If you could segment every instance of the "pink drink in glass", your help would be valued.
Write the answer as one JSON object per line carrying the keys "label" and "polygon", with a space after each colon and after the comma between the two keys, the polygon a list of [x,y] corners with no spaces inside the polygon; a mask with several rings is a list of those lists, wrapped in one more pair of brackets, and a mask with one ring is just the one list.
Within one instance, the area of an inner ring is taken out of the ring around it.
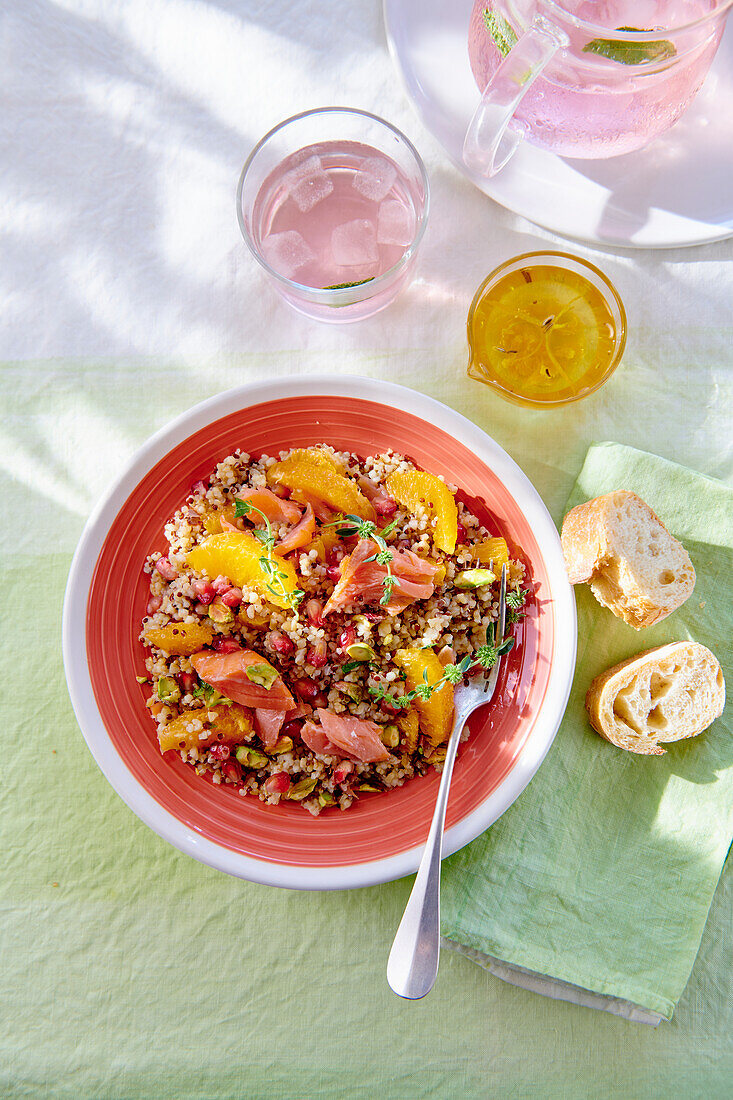
{"label": "pink drink in glass", "polygon": [[[691,102],[703,82],[722,35],[726,5],[712,0],[559,0],[554,4],[541,0],[476,0],[469,25],[469,57],[474,77],[482,92],[502,61],[513,38],[521,36],[538,13],[563,29],[569,43],[552,58],[518,105],[510,125],[534,144],[568,157],[603,158],[627,153],[642,147],[673,124]],[[607,33],[612,40],[614,30],[663,32],[664,44],[655,39],[656,53],[641,64],[633,63],[635,43],[623,42],[614,59],[595,52]],[[596,30],[574,24],[574,18],[594,25]],[[697,20],[705,20],[695,27],[687,26]]]}
{"label": "pink drink in glass", "polygon": [[[267,177],[257,193],[252,210],[253,239],[271,268],[287,279],[312,288],[333,289],[371,282],[397,265],[415,239],[421,200],[414,183],[389,156],[370,146],[352,141],[312,144],[286,157]],[[372,313],[397,291],[392,282],[371,299]]]}

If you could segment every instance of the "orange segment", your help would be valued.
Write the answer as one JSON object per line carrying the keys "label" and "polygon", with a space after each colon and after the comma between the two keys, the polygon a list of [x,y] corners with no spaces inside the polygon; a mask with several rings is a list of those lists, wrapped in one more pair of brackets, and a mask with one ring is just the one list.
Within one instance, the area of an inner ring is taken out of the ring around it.
{"label": "orange segment", "polygon": [[[448,740],[451,730],[454,706],[454,695],[452,685],[446,683],[426,700],[416,698],[414,704],[419,716],[420,727],[432,748]],[[394,656],[394,662],[406,673],[406,686],[408,691],[412,691],[421,683],[425,682],[424,675],[427,671],[427,683],[434,684],[443,677],[443,667],[432,649],[409,648],[398,650]]]}
{"label": "orange segment", "polygon": [[179,656],[190,656],[212,642],[214,634],[214,630],[208,623],[172,623],[160,628],[152,628],[145,631],[145,643],[172,655]]}
{"label": "orange segment", "polygon": [[[187,554],[187,562],[196,572],[206,573],[212,580],[220,575],[226,576],[235,586],[252,588],[266,600],[282,608],[290,606],[283,596],[270,590],[271,580],[262,567],[260,560],[265,554],[262,543],[247,532],[230,531],[211,536]],[[283,573],[282,584],[286,593],[294,591],[298,585],[296,573],[291,563],[284,559],[278,559],[278,568]]]}
{"label": "orange segment", "polygon": [[269,468],[267,476],[271,482],[282,485],[295,493],[301,491],[312,496],[326,504],[331,510],[337,513],[358,515],[362,519],[376,520],[376,514],[373,507],[354,481],[343,475],[332,456],[316,448],[295,449],[288,458],[277,463]]}
{"label": "orange segment", "polygon": [[214,743],[238,744],[243,742],[247,734],[251,733],[253,728],[251,711],[234,703],[229,706],[219,705],[215,708],[190,710],[180,714],[160,729],[158,735],[161,752],[165,752],[171,749],[186,749],[205,747]]}
{"label": "orange segment", "polygon": [[509,559],[507,543],[504,538],[491,538],[477,544],[471,548],[471,554],[475,559],[483,564],[493,563],[500,570],[502,565],[507,564]]}
{"label": "orange segment", "polygon": [[446,485],[436,476],[422,471],[406,471],[391,473],[386,480],[387,487],[394,499],[407,508],[414,514],[426,514],[431,517],[437,516],[435,527],[431,528],[434,547],[448,554],[454,554],[457,537],[457,508],[453,495]]}
{"label": "orange segment", "polygon": [[208,534],[216,534],[220,533],[225,529],[227,524],[231,525],[235,525],[235,508],[227,504],[224,508],[207,510],[204,514],[203,519],[204,528]]}

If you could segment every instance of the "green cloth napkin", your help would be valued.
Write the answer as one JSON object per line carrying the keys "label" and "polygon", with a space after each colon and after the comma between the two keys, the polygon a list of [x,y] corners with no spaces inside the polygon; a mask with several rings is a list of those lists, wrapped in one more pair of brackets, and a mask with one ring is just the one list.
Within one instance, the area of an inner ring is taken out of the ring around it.
{"label": "green cloth napkin", "polygon": [[566,508],[618,488],[633,490],[649,504],[689,552],[698,575],[695,590],[684,606],[660,623],[637,633],[597,603],[587,586],[578,586],[578,651],[575,680],[566,714],[548,757],[526,791],[492,828],[444,864],[442,929],[447,942],[506,979],[547,994],[653,1023],[671,1017],[689,977],[733,831],[733,746],[730,702],[721,718],[699,737],[670,745],[663,757],[641,757],[613,747],[591,730],[583,704],[589,681],[608,667],[640,651],[675,640],[692,639],[707,645],[720,660],[729,689],[733,689],[731,594],[733,590],[733,492],[722,483],[655,456],[624,446],[605,442],[591,447]]}

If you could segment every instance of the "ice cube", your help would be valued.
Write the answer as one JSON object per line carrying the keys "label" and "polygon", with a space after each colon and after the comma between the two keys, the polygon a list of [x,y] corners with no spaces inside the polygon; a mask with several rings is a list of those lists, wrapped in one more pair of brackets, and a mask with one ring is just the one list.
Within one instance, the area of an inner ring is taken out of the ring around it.
{"label": "ice cube", "polygon": [[409,246],[414,239],[415,227],[414,212],[410,207],[395,199],[388,199],[381,203],[378,210],[377,239],[378,243],[388,245]]}
{"label": "ice cube", "polygon": [[334,188],[333,182],[323,168],[321,158],[313,154],[297,164],[286,173],[283,178],[283,184],[287,192],[302,213],[307,213],[332,192]]}
{"label": "ice cube", "polygon": [[315,254],[301,234],[294,230],[283,232],[271,234],[264,238],[262,242],[262,248],[263,254],[268,263],[280,274],[291,279],[299,269],[316,258]]}
{"label": "ice cube", "polygon": [[308,154],[306,150],[302,150],[289,159],[292,166],[287,174],[296,179],[313,174],[313,173],[323,171],[321,158],[315,154]]}
{"label": "ice cube", "polygon": [[331,237],[331,249],[334,262],[338,265],[351,267],[376,262],[379,256],[376,233],[376,228],[373,222],[365,219],[356,219],[336,226],[333,230]]}
{"label": "ice cube", "polygon": [[392,187],[397,177],[397,169],[393,162],[384,157],[370,157],[363,160],[359,169],[353,176],[352,185],[359,193],[368,199],[379,202],[384,199]]}

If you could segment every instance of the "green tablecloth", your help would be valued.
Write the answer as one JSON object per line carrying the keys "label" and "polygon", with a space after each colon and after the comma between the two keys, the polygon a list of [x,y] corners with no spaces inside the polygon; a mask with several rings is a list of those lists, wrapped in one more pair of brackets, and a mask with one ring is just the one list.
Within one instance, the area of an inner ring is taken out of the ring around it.
{"label": "green tablecloth", "polygon": [[[731,1043],[731,865],[722,874],[693,973],[673,1020],[656,1030],[509,987],[465,959],[444,952],[436,988],[423,1003],[401,1002],[386,988],[385,963],[411,881],[345,894],[289,893],[229,879],[182,856],[142,825],[108,786],[85,747],[66,694],[60,656],[60,610],[69,561],[90,506],[129,454],[155,428],[202,397],[243,381],[292,370],[343,369],[343,355],[291,353],[211,362],[196,371],[182,362],[42,362],[2,367],[2,500],[7,521],[0,537],[0,562],[4,579],[2,731],[9,754],[0,784],[1,904],[0,1093],[4,1096],[125,1097],[667,1097],[729,1096],[733,1059]],[[467,413],[508,449],[535,483],[557,520],[591,440],[615,437],[718,476],[731,476],[714,442],[725,437],[730,405],[725,392],[712,401],[708,376],[691,368],[682,350],[673,373],[674,349],[666,348],[667,373],[655,380],[651,365],[660,334],[648,333],[629,349],[627,364],[604,393],[568,410],[547,414],[517,410],[463,379],[464,351],[460,334],[446,347],[380,356],[350,351],[347,369],[420,387]],[[720,346],[720,333],[696,333],[698,353]],[[648,406],[651,380],[654,386],[654,414],[630,418],[629,411]]]}

